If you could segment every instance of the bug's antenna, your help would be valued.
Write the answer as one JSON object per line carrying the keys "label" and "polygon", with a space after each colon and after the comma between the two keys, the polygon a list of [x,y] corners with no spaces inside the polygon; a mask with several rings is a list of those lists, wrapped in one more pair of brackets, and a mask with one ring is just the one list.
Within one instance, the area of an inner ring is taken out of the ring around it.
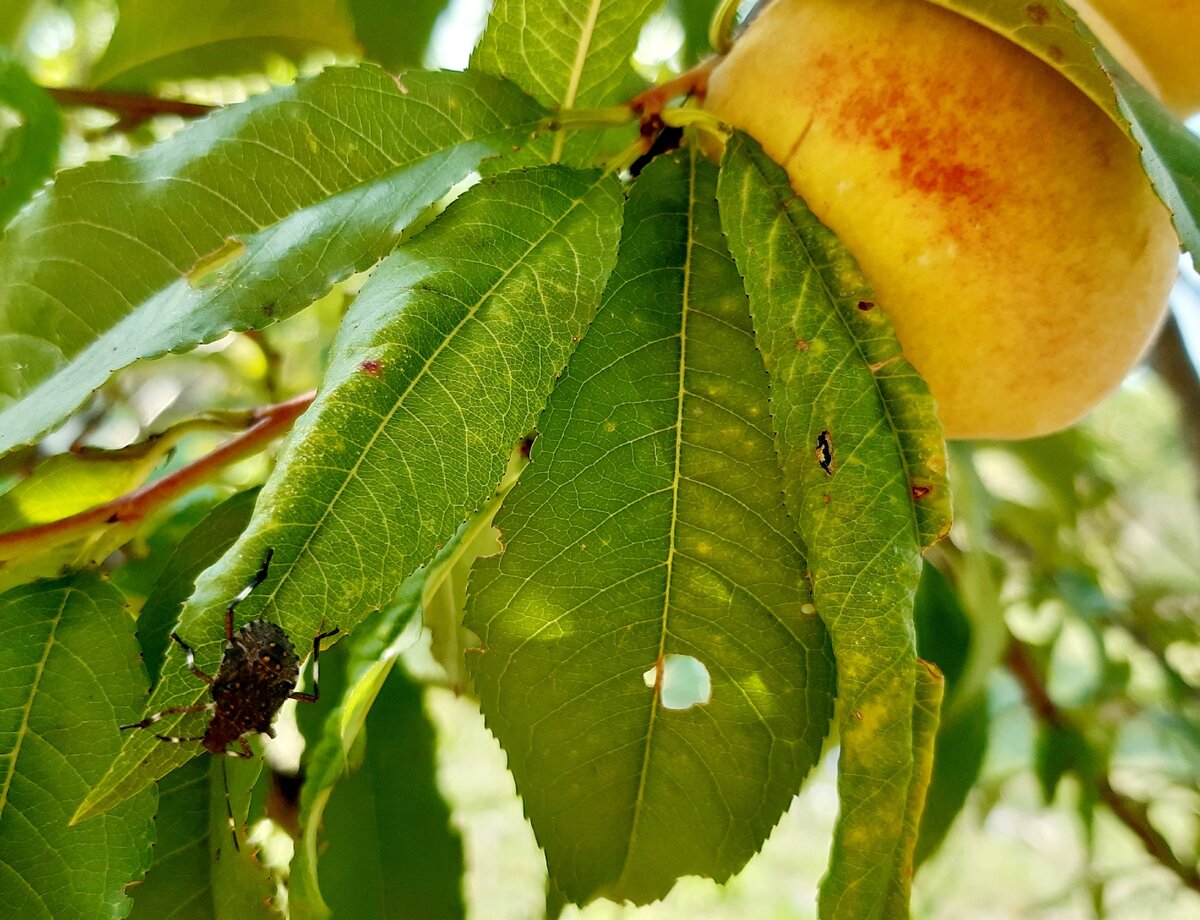
{"label": "bug's antenna", "polygon": [[260,568],[252,581],[235,596],[226,609],[225,616],[225,633],[227,642],[233,642],[233,616],[235,608],[244,600],[266,579],[273,554],[273,547],[268,547]]}
{"label": "bug's antenna", "polygon": [[227,808],[228,822],[231,835],[235,850],[240,853],[240,846],[238,842],[235,817],[233,812],[228,778],[227,765],[228,761],[222,757],[221,762],[222,766],[223,780],[225,803]]}

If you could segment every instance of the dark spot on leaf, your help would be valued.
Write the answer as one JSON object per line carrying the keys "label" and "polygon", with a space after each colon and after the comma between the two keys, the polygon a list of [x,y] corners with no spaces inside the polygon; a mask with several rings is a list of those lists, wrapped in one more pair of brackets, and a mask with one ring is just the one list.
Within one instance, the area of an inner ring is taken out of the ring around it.
{"label": "dark spot on leaf", "polygon": [[920,500],[929,495],[932,487],[916,484],[911,485],[911,495],[914,500]]}
{"label": "dark spot on leaf", "polygon": [[374,359],[368,359],[361,362],[360,369],[365,373],[373,377],[378,377],[382,367],[382,363]]}
{"label": "dark spot on leaf", "polygon": [[119,522],[120,518],[118,512],[114,512],[106,519],[106,523],[110,524],[114,524]]}
{"label": "dark spot on leaf", "polygon": [[1050,14],[1046,6],[1040,3],[1034,3],[1027,6],[1026,11],[1028,18],[1036,24],[1041,25],[1045,24],[1050,18]]}
{"label": "dark spot on leaf", "polygon": [[822,499],[823,503],[827,505],[831,503],[831,496],[828,494],[823,494]]}
{"label": "dark spot on leaf", "polygon": [[263,314],[267,317],[274,317],[276,310],[276,304],[273,300],[263,305],[262,310]]}
{"label": "dark spot on leaf", "polygon": [[857,309],[862,312],[868,312],[875,307],[875,302],[863,300],[857,303]]}
{"label": "dark spot on leaf", "polygon": [[809,349],[810,345],[808,341],[802,338],[796,338],[796,346],[798,350],[802,351],[806,351]]}
{"label": "dark spot on leaf", "polygon": [[830,432],[827,430],[823,430],[818,437],[816,454],[820,467],[829,475],[833,475],[833,447]]}
{"label": "dark spot on leaf", "polygon": [[1057,45],[1048,45],[1047,51],[1051,59],[1057,62],[1062,62],[1065,58],[1065,53],[1061,47]]}

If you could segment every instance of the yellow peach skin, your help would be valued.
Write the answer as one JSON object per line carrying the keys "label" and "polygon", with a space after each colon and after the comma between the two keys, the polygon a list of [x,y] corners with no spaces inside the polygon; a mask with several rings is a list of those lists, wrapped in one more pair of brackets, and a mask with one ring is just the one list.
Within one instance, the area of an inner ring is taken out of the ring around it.
{"label": "yellow peach skin", "polygon": [[[1105,23],[1097,21],[1097,12],[1116,30],[1138,56],[1152,76],[1163,100],[1176,114],[1185,117],[1200,110],[1200,0],[1091,0],[1091,10],[1086,3],[1070,2],[1081,16],[1104,42]],[[1126,60],[1116,47],[1112,49],[1114,56],[1125,65]]]}
{"label": "yellow peach skin", "polygon": [[924,0],[776,0],[759,15],[709,78],[706,106],[718,117],[751,133],[788,172],[794,188],[855,255],[893,321],[906,354],[930,385],[948,438],[1023,438],[1049,433],[1075,422],[1117,386],[1147,346],[1162,319],[1177,265],[1179,240],[1140,166],[1136,147],[1092,101],[1048,66],[1000,35]]}

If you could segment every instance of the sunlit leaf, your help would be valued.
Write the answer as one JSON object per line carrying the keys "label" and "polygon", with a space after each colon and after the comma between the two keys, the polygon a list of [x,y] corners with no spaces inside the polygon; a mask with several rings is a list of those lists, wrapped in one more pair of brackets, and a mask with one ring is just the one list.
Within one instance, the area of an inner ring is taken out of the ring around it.
{"label": "sunlit leaf", "polygon": [[830,633],[837,665],[841,745],[839,780],[841,813],[820,901],[823,919],[880,917],[890,879],[883,866],[895,868],[897,847],[902,845],[913,764],[914,697],[917,665],[912,615],[921,566],[921,550],[950,529],[944,449],[929,390],[902,356],[888,320],[850,255],[791,190],[786,175],[755,143],[739,133],[727,143],[720,184],[722,222],[749,293],[757,342],[771,378],[772,411],[788,509],[806,545],[816,607]]}
{"label": "sunlit leaf", "polygon": [[166,80],[241,74],[262,71],[274,56],[297,61],[317,48],[356,54],[359,50],[345,0],[206,0],[201,4],[188,0],[119,0],[117,23],[106,50],[92,71],[92,85],[134,90]]}
{"label": "sunlit leaf", "polygon": [[405,227],[485,158],[518,146],[541,116],[541,110],[514,87],[481,74],[416,73],[399,82],[373,65],[352,69],[338,69],[274,90],[201,120],[133,159],[113,159],[60,174],[54,186],[19,215],[0,241],[0,453],[27,441],[60,422],[115,370],[134,361],[213,340],[231,329],[261,328],[309,304],[350,273],[368,268],[395,246]]}
{"label": "sunlit leaf", "polygon": [[476,564],[466,625],[481,637],[482,651],[468,658],[489,727],[499,737],[556,885],[577,904],[599,896],[644,903],[663,896],[682,874],[729,878],[759,849],[817,758],[831,713],[832,670],[823,632],[809,600],[802,550],[781,503],[781,478],[772,442],[766,375],[754,345],[745,296],[721,235],[715,200],[715,168],[687,157],[656,161],[631,193],[620,257],[600,312],[543,412],[529,467],[496,519],[504,554]]}
{"label": "sunlit leaf", "polygon": [[[458,199],[436,222],[377,269],[342,324],[322,393],[297,423],[257,504],[250,527],[228,555],[202,577],[180,620],[179,632],[195,647],[198,663],[211,669],[221,657],[223,610],[260,567],[269,547],[275,553],[267,579],[241,606],[238,619],[264,618],[279,623],[302,651],[317,633],[338,626],[345,635],[372,611],[387,606],[403,579],[448,541],[465,518],[485,503],[503,476],[513,447],[532,428],[558,373],[594,312],[612,264],[620,227],[621,195],[616,179],[556,166],[487,179]],[[156,747],[141,737],[132,737],[103,783],[94,789],[81,815],[110,807],[194,755],[186,746]],[[162,680],[149,705],[152,710],[195,702],[206,689],[183,667],[182,656],[171,649]]]}
{"label": "sunlit leaf", "polygon": [[[0,230],[52,173],[57,160],[61,122],[57,107],[49,95],[34,83],[21,65],[4,49],[0,46]],[[0,21],[0,34],[4,27]]]}
{"label": "sunlit leaf", "polygon": [[155,794],[146,789],[103,816],[73,827],[68,825],[76,802],[98,781],[121,746],[118,724],[134,717],[144,700],[144,684],[132,624],[121,594],[94,574],[82,574],[71,580],[39,583],[0,595],[0,828],[0,896],[6,915],[23,920],[60,920],[67,917],[120,918],[132,907],[124,892],[125,884],[140,877],[149,864]]}

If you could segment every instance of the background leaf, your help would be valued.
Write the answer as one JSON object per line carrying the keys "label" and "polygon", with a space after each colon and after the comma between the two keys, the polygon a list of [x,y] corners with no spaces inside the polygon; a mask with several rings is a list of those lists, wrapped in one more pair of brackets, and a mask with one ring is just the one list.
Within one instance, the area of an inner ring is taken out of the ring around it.
{"label": "background leaf", "polygon": [[688,68],[713,52],[708,35],[711,20],[720,0],[669,0],[667,7],[679,20],[684,32],[684,42],[681,50],[683,67]]}
{"label": "background leaf", "polygon": [[237,539],[248,524],[259,492],[257,488],[243,491],[229,498],[211,511],[178,543],[166,564],[164,572],[145,601],[138,617],[137,630],[143,658],[152,688],[157,681],[170,643],[170,633],[174,630],[183,604],[192,593],[197,576],[217,561]]}
{"label": "background leaf", "polygon": [[918,867],[937,849],[965,803],[969,791],[978,780],[986,750],[990,717],[987,689],[962,684],[972,651],[972,629],[953,586],[933,564],[923,568],[914,611],[918,653],[921,658],[935,663],[945,677],[945,698],[937,731],[932,771],[924,809],[920,817],[920,833],[913,864]]}
{"label": "background leaf", "polygon": [[450,825],[450,812],[436,785],[435,737],[423,707],[422,689],[400,667],[391,668],[371,705],[365,723],[365,751],[359,763],[338,782],[320,816],[322,823],[319,867],[322,891],[334,918],[350,920],[458,920],[466,915],[461,888],[464,867],[461,837]]}
{"label": "background leaf", "polygon": [[354,21],[355,32],[366,57],[394,71],[421,66],[438,17],[448,5],[446,0],[404,0],[403,4],[392,0],[349,0],[350,13]]}
{"label": "background leaf", "polygon": [[[196,758],[159,782],[159,805],[155,821],[158,834],[154,852],[155,858],[144,881],[131,891],[134,906],[129,920],[276,920],[283,915],[270,905],[276,888],[268,870],[259,862],[253,849],[243,842],[239,851],[234,848],[228,821],[228,808],[244,816],[250,783],[262,768],[261,760],[247,762],[209,756]],[[229,792],[233,805],[226,805],[226,772],[229,777]]]}
{"label": "background leaf", "polygon": [[737,133],[727,144],[720,182],[721,218],[749,294],[757,343],[771,378],[772,411],[788,509],[806,544],[816,606],[830,633],[838,672],[841,743],[839,767],[840,818],[819,904],[822,918],[864,920],[881,916],[890,876],[880,866],[896,867],[896,850],[906,835],[905,818],[913,766],[914,685],[917,667],[912,618],[923,548],[949,529],[945,452],[928,389],[901,354],[890,324],[850,255],[791,190],[785,173],[745,136]]}
{"label": "background leaf", "polygon": [[60,174],[54,186],[18,217],[0,241],[0,453],[29,440],[60,422],[115,370],[137,360],[211,341],[231,329],[261,328],[311,303],[342,278],[371,266],[395,246],[404,227],[486,157],[509,151],[538,123],[542,111],[513,86],[479,74],[415,73],[400,83],[372,65],[352,69],[336,69],[270,92],[201,120],[133,159],[114,159]]}
{"label": "background leaf", "polygon": [[[633,188],[619,259],[602,307],[541,417],[529,467],[496,518],[505,551],[476,565],[465,626],[480,634],[483,651],[468,658],[489,726],[502,743],[556,886],[576,904],[602,896],[642,904],[663,896],[682,874],[729,878],[758,850],[818,757],[831,712],[832,671],[822,629],[809,603],[802,552],[780,500],[781,482],[768,420],[767,379],[754,347],[745,298],[721,237],[715,201],[715,169],[701,159],[656,160]],[[712,682],[700,705],[671,708],[668,655],[700,662]]]}
{"label": "background leaf", "polygon": [[[342,325],[321,394],[297,423],[257,504],[251,526],[223,561],[203,575],[180,620],[180,633],[195,649],[199,666],[213,669],[221,655],[223,609],[258,569],[269,547],[275,552],[268,579],[239,609],[239,620],[263,618],[279,623],[302,650],[318,632],[338,625],[347,634],[371,611],[386,606],[405,577],[427,560],[492,493],[504,473],[512,448],[532,427],[559,372],[594,311],[615,255],[622,200],[617,179],[553,166],[488,179],[458,199],[435,223],[375,270]],[[83,808],[83,814],[109,807],[194,755],[189,747],[155,747],[142,737],[131,737],[114,767]],[[182,656],[170,649],[163,679],[148,705],[151,711],[197,701],[205,689],[183,666]]]}
{"label": "background leaf", "polygon": [[62,122],[57,107],[49,95],[34,83],[16,59],[0,46],[0,230],[51,174],[56,166]]}
{"label": "background leaf", "polygon": [[22,587],[0,596],[0,823],[0,896],[9,915],[24,920],[58,920],[62,918],[121,918],[132,908],[123,886],[142,875],[149,862],[155,794],[147,789],[105,815],[83,825],[67,826],[74,808],[120,748],[119,722],[131,721],[143,701],[144,678],[138,661],[132,623],[120,594],[94,574],[83,573],[73,579]]}
{"label": "background leaf", "polygon": [[[485,31],[470,61],[473,68],[508,76],[546,105],[580,109],[603,107],[633,95],[631,58],[645,20],[661,4],[658,0],[497,0]],[[573,137],[558,131],[530,146],[531,152],[545,160],[589,165],[597,146],[596,132],[585,132]]]}
{"label": "background leaf", "polygon": [[106,50],[92,71],[91,84],[119,89],[142,89],[161,81],[262,72],[275,56],[297,62],[317,48],[356,54],[359,50],[345,0],[256,0],[251,4],[238,0],[207,0],[200,4],[182,0],[119,0],[117,23]]}

